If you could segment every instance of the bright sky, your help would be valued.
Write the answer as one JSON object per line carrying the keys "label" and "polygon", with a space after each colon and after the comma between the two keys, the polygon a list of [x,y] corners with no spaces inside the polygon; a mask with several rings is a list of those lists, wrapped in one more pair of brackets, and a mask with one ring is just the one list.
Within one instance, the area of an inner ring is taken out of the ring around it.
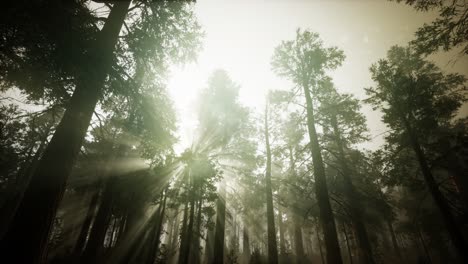
{"label": "bright sky", "polygon": [[[343,66],[334,72],[333,76],[335,83],[340,91],[352,93],[362,100],[366,97],[363,88],[372,85],[369,70],[370,65],[386,55],[387,50],[394,44],[404,45],[413,38],[413,34],[419,26],[434,19],[434,14],[417,12],[407,5],[381,0],[330,1],[318,0],[269,0],[245,1],[197,0],[195,11],[205,32],[204,49],[199,55],[197,63],[180,67],[174,67],[168,84],[170,93],[175,103],[179,118],[180,137],[181,141],[178,149],[183,149],[191,145],[196,118],[194,108],[196,96],[201,89],[206,86],[207,79],[215,69],[222,68],[228,71],[234,81],[241,86],[240,99],[243,104],[259,109],[263,103],[266,89],[283,89],[291,87],[290,83],[276,76],[270,69],[270,61],[274,48],[283,40],[293,39],[297,28],[307,28],[320,34],[326,45],[335,45],[343,49],[347,57]],[[363,109],[367,117],[371,134],[377,137],[364,146],[375,150],[383,143],[382,136],[377,136],[386,130],[380,120],[380,115],[366,106]],[[439,66],[449,71],[459,72],[468,75],[468,57],[459,59],[454,63],[448,63],[456,58],[455,53],[434,56]]]}

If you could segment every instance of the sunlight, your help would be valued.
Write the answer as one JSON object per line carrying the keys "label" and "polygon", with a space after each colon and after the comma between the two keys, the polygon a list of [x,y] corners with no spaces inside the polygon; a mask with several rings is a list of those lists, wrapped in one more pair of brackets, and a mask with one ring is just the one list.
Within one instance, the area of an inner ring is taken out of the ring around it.
{"label": "sunlight", "polygon": [[399,1],[283,1],[213,0],[185,1],[83,1],[61,4],[56,1],[11,1],[0,10],[0,231],[0,263],[94,264],[99,263],[238,264],[329,263],[468,263],[467,242],[468,179],[467,127],[468,39],[468,4],[465,0]]}

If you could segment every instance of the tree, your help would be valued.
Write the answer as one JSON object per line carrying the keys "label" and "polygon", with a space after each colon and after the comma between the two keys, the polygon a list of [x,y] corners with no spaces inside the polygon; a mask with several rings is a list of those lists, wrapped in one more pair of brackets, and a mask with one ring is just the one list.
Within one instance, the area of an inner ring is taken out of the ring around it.
{"label": "tree", "polygon": [[414,153],[422,175],[432,197],[442,216],[447,230],[461,260],[466,261],[466,243],[447,202],[442,193],[430,168],[430,161],[427,155],[427,145],[436,135],[438,127],[450,122],[463,101],[467,99],[463,95],[465,78],[456,74],[443,74],[434,64],[423,59],[410,48],[394,46],[389,51],[386,58],[372,65],[371,70],[372,78],[376,83],[376,87],[366,88],[366,92],[369,97],[367,101],[383,112],[383,120],[393,131],[386,137],[389,143],[411,148]]}
{"label": "tree", "polygon": [[[267,97],[267,101],[265,106],[264,127],[264,132],[266,155],[265,183],[266,195],[267,217],[268,248],[268,262],[274,264],[278,263],[278,258],[277,245],[275,223],[274,215],[273,198],[272,192],[271,171],[272,156],[271,151],[269,135],[269,123],[268,119],[269,105],[269,100]],[[282,217],[281,215],[278,217]]]}
{"label": "tree", "polygon": [[[63,194],[66,182],[78,153],[80,149],[96,105],[103,94],[107,78],[115,61],[114,52],[116,44],[126,39],[118,37],[130,6],[130,1],[122,1],[114,4],[101,30],[97,32],[93,36],[88,44],[89,49],[80,58],[79,69],[76,74],[74,83],[75,87],[63,117],[47,147],[33,175],[30,183],[21,202],[9,231],[2,240],[2,251],[6,259],[28,263],[37,263],[44,259],[47,238],[51,229],[53,218]],[[192,27],[192,17],[179,17],[175,20],[169,20],[174,17],[166,17],[170,23],[160,24],[152,24],[153,27],[148,27],[148,22],[153,23],[157,21],[155,13],[167,11],[177,13],[185,8],[185,4],[178,3],[172,6],[165,2],[146,5],[138,5],[140,14],[144,13],[149,15],[132,24],[134,30],[145,32],[152,28],[151,34],[138,39],[140,41],[146,41],[155,36],[154,31],[159,32],[159,37],[181,39],[184,34],[191,36],[187,46],[180,46],[178,41],[173,42],[170,49],[150,49],[150,51],[158,51],[165,55],[171,53],[173,48],[179,51],[174,58],[184,60],[191,53],[185,49],[192,51],[188,46],[197,46],[197,29]],[[175,30],[178,34],[164,35],[164,26],[170,26],[175,23],[180,23],[188,27],[188,31],[179,28]],[[131,68],[128,68],[124,73],[126,79]],[[166,56],[161,56],[162,60],[157,63],[162,65]],[[21,247],[23,254],[17,254],[17,250]],[[37,219],[33,223],[29,222],[31,218]],[[135,47],[132,43],[128,43],[130,47]],[[22,49],[16,49],[17,54]],[[133,55],[139,53],[124,53]],[[18,41],[24,41],[21,37]]]}
{"label": "tree", "polygon": [[359,110],[360,108],[359,101],[346,94],[342,95],[337,92],[330,81],[328,80],[322,82],[320,100],[321,101],[319,119],[323,123],[323,127],[331,127],[331,139],[337,151],[335,154],[339,162],[343,179],[344,190],[350,209],[354,225],[356,229],[361,258],[364,263],[375,263],[370,242],[368,237],[368,233],[363,220],[362,209],[358,193],[351,179],[350,175],[355,174],[355,170],[350,163],[346,154],[349,144],[357,143],[366,139],[365,136],[367,129],[365,122],[365,118]]}
{"label": "tree", "polygon": [[428,11],[436,10],[440,16],[429,24],[425,24],[416,31],[416,40],[411,42],[416,48],[419,53],[424,54],[430,54],[440,49],[447,51],[455,47],[462,46],[462,53],[468,54],[468,45],[464,45],[468,40],[466,32],[467,31],[468,15],[468,5],[465,1],[459,0],[450,1],[438,0],[429,1],[419,0],[395,0],[398,2],[403,2],[414,7],[417,11]]}
{"label": "tree", "polygon": [[344,58],[344,53],[335,47],[329,48],[324,48],[318,34],[298,29],[296,33],[296,39],[292,41],[285,41],[276,48],[271,63],[274,71],[281,76],[289,78],[296,85],[301,88],[306,100],[307,116],[307,123],[310,142],[310,147],[313,160],[316,194],[320,211],[320,219],[324,232],[328,263],[342,263],[341,256],[333,214],[329,198],[324,165],[323,163],[320,145],[318,141],[314,111],[314,104],[311,95],[315,89],[319,89],[317,82],[325,76],[326,70],[333,69],[340,65]]}

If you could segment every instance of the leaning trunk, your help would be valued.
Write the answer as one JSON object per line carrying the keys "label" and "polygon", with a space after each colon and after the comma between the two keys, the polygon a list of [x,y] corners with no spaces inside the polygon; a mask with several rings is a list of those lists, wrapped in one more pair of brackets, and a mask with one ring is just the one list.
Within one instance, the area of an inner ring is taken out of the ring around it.
{"label": "leaning trunk", "polygon": [[0,253],[4,262],[13,263],[39,263],[45,261],[47,241],[58,206],[63,196],[67,180],[77,155],[81,147],[94,110],[100,96],[111,62],[113,51],[118,39],[119,33],[131,1],[121,1],[114,4],[103,28],[97,36],[94,50],[90,53],[94,56],[82,67],[89,72],[77,77],[77,84],[69,105],[49,144],[45,150],[36,170],[33,174],[10,227],[0,243]]}
{"label": "leaning trunk", "polygon": [[308,132],[310,140],[310,145],[312,156],[315,181],[315,190],[318,203],[320,220],[323,229],[325,241],[327,264],[341,264],[342,260],[338,240],[335,222],[330,202],[326,180],[325,170],[322,158],[321,151],[315,127],[315,121],[313,108],[313,104],[309,89],[306,84],[303,86],[306,99]]}

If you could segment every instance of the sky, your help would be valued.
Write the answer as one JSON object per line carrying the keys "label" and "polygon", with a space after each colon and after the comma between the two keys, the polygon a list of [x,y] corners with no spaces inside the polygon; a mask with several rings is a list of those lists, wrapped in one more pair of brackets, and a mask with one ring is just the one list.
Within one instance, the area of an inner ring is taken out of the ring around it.
{"label": "sky", "polygon": [[[385,57],[387,50],[394,45],[404,45],[414,38],[414,33],[420,26],[433,20],[438,14],[419,12],[407,5],[381,0],[257,0],[248,1],[244,0],[228,1],[224,0],[197,0],[194,9],[205,34],[203,41],[204,48],[199,54],[197,61],[188,65],[172,67],[168,87],[178,113],[180,142],[176,149],[180,151],[191,145],[196,124],[195,106],[197,94],[206,86],[208,78],[215,69],[221,68],[227,70],[233,80],[240,85],[240,103],[257,110],[261,109],[267,89],[288,89],[293,85],[286,80],[278,77],[271,71],[270,62],[274,48],[284,40],[293,40],[297,28],[307,29],[319,33],[326,46],[337,46],[345,52],[346,58],[344,64],[332,73],[332,77],[339,91],[353,94],[360,99],[365,99],[364,87],[373,86],[369,70],[371,64]],[[380,120],[380,113],[363,104],[363,111],[367,118],[372,140],[361,147],[377,150],[383,143],[383,133],[387,130]],[[449,53],[440,53],[431,57],[444,71],[461,73],[468,76],[468,57],[459,58],[457,50]],[[462,111],[463,116],[468,112],[466,107]]]}

